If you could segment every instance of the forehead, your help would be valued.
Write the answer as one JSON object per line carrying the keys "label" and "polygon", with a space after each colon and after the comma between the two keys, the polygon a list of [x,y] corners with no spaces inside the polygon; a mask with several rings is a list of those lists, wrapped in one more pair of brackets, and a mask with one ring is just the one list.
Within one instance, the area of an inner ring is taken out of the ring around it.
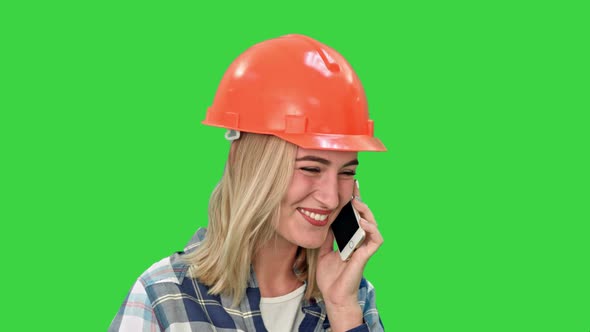
{"label": "forehead", "polygon": [[330,161],[336,164],[349,162],[349,161],[357,159],[358,155],[358,152],[352,151],[342,151],[320,150],[306,149],[302,148],[298,148],[296,158],[297,159],[307,156],[314,156],[322,158]]}

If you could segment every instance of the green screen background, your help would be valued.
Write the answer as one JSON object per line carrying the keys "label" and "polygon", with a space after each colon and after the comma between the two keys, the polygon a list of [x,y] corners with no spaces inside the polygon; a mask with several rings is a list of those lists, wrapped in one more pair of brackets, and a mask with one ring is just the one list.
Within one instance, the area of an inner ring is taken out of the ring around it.
{"label": "green screen background", "polygon": [[389,149],[387,153],[361,153],[359,174],[362,196],[374,212],[386,242],[366,267],[366,275],[376,287],[379,312],[388,331],[590,331],[589,206],[589,130],[588,9],[581,1],[529,2],[368,2],[145,2],[42,2],[0,6],[2,56],[0,117],[2,258],[4,263],[1,286],[5,301],[2,330],[25,331],[55,330],[105,331],[137,276],[156,261],[182,248],[197,228],[206,225],[208,197],[220,177],[228,150],[223,130],[200,125],[225,69],[237,55],[256,42],[290,33],[306,34],[333,47],[348,59],[364,84],[376,133]]}

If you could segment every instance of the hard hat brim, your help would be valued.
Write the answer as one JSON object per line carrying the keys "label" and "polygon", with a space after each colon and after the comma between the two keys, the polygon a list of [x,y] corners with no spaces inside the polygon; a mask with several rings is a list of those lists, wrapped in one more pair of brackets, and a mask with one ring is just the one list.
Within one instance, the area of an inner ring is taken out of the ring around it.
{"label": "hard hat brim", "polygon": [[211,121],[206,119],[201,122],[205,125],[224,128],[239,131],[260,134],[273,135],[298,146],[307,149],[342,151],[365,151],[382,152],[387,150],[383,143],[377,137],[366,135],[333,134],[313,133],[290,133],[271,131],[245,130],[235,126],[229,126]]}
{"label": "hard hat brim", "polygon": [[378,138],[365,135],[349,135],[327,134],[300,134],[274,133],[274,135],[298,146],[307,149],[309,149],[343,151],[372,151],[377,152],[388,151],[384,145]]}

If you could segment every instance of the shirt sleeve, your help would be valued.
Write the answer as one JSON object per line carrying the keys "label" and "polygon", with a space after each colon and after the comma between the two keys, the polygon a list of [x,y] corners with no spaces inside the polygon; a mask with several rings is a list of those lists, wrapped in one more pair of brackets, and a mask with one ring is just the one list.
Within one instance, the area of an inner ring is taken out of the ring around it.
{"label": "shirt sleeve", "polygon": [[145,288],[140,278],[133,286],[130,292],[112,322],[108,330],[110,332],[125,332],[129,331],[140,332],[159,332],[161,331],[150,300],[146,292]]}

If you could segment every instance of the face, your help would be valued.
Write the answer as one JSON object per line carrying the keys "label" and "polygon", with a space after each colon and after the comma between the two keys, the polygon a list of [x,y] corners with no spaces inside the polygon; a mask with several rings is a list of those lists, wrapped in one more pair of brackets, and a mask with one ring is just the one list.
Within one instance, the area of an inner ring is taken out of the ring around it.
{"label": "face", "polygon": [[323,244],[330,230],[330,226],[341,209],[351,198],[353,191],[355,173],[358,164],[357,152],[327,151],[321,150],[310,150],[299,148],[297,153],[294,172],[289,188],[281,203],[280,219],[277,229],[278,235],[292,244],[306,248],[318,248]]}

